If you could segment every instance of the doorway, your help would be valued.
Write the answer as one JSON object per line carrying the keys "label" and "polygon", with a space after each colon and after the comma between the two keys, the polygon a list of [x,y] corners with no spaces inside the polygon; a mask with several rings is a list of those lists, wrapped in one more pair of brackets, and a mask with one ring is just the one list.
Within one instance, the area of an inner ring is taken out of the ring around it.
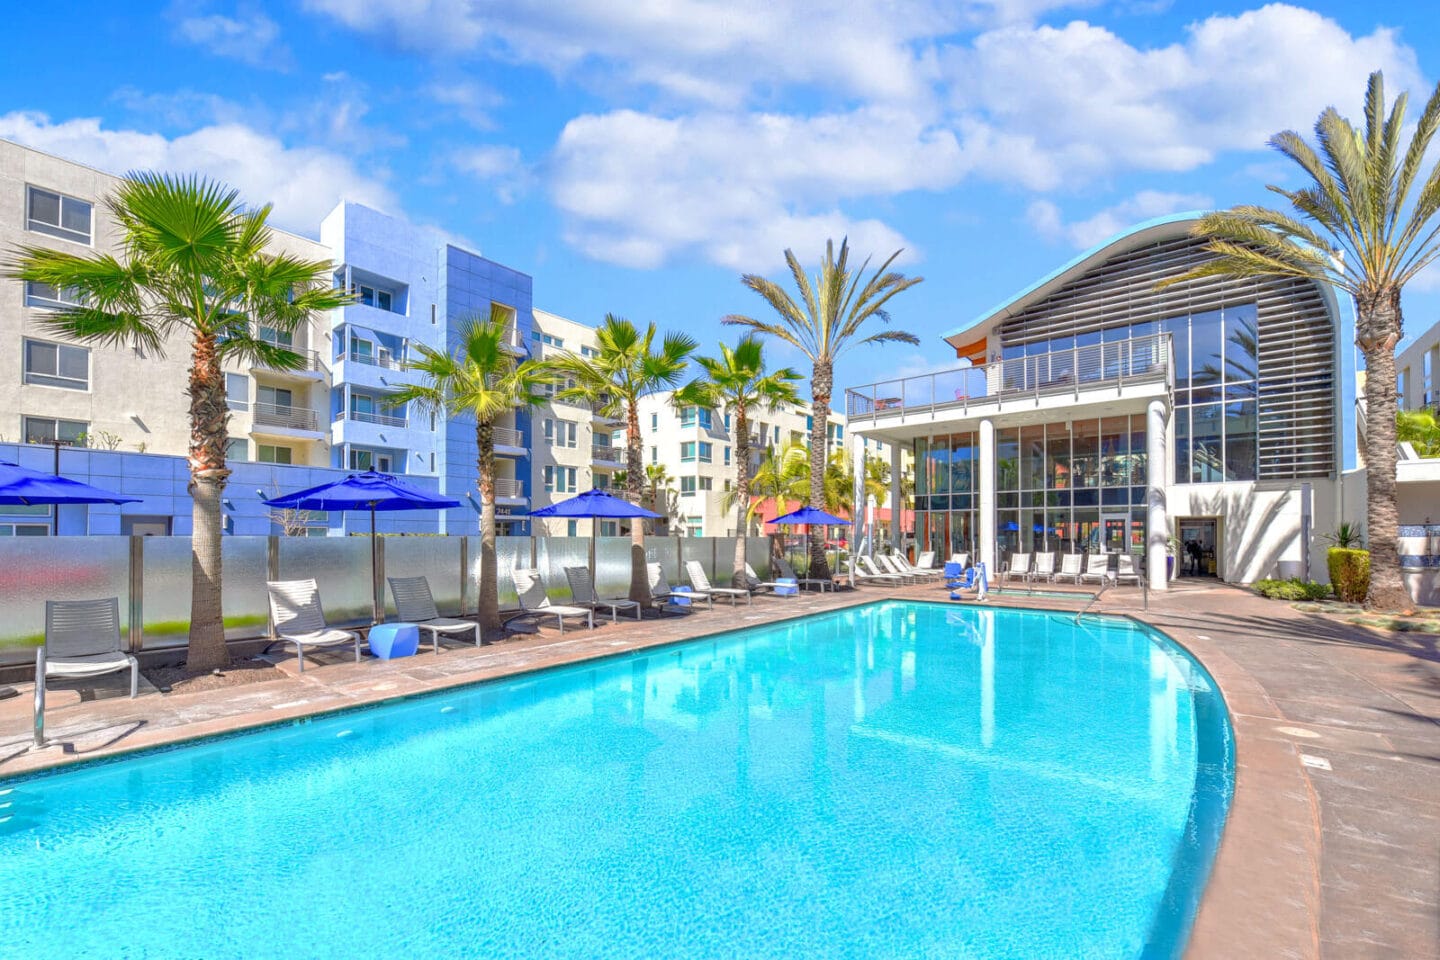
{"label": "doorway", "polygon": [[1115,554],[1128,552],[1129,546],[1128,532],[1129,528],[1129,518],[1127,514],[1104,514],[1101,519],[1101,552],[1108,554]]}
{"label": "doorway", "polygon": [[1179,567],[1179,575],[1186,577],[1215,577],[1219,575],[1218,556],[1219,518],[1180,518],[1177,523],[1180,546],[1176,560]]}
{"label": "doorway", "polygon": [[167,516],[121,515],[121,533],[125,536],[169,536],[171,532],[171,518]]}

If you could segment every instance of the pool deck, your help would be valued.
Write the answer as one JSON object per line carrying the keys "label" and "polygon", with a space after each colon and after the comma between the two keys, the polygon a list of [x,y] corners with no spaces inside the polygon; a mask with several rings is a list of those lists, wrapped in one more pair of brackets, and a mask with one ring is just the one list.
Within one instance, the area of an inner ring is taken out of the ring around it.
{"label": "pool deck", "polygon": [[[1236,734],[1237,786],[1221,848],[1186,955],[1191,958],[1440,958],[1440,654],[1435,636],[1379,632],[1306,613],[1226,585],[1181,583],[1167,593],[1151,593],[1148,613],[1135,589],[1112,590],[1091,608],[1096,612],[1135,616],[1158,627],[1194,653],[1217,680],[1231,709]],[[481,648],[449,644],[441,654],[355,664],[343,654],[323,653],[299,676],[292,654],[281,659],[282,678],[205,692],[162,694],[142,682],[140,698],[127,699],[120,673],[79,690],[51,690],[47,715],[48,747],[29,750],[31,686],[19,684],[20,696],[0,702],[0,778],[62,765],[619,653],[881,599],[944,599],[941,587],[919,585],[756,600],[753,605],[640,621],[622,620],[591,631],[571,627],[562,636],[552,627]],[[1082,601],[1006,596],[994,605],[1080,609]]]}

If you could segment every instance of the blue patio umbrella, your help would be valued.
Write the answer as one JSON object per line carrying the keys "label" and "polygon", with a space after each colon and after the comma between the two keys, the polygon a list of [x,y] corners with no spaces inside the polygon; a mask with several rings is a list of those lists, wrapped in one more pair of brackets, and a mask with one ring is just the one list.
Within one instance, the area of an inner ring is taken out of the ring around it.
{"label": "blue patio umbrella", "polygon": [[[47,505],[139,502],[140,498],[121,495],[64,477],[32,470],[7,461],[0,461],[0,505]],[[16,695],[14,687],[0,687],[0,700]]]}
{"label": "blue patio umbrella", "polygon": [[389,475],[372,470],[352,474],[341,480],[319,485],[296,492],[262,500],[266,505],[277,508],[325,511],[368,510],[370,514],[372,594],[374,621],[381,622],[383,615],[383,600],[377,578],[378,569],[375,513],[379,511],[437,510],[461,506],[460,501],[430,493],[410,486]]}
{"label": "blue patio umbrella", "polygon": [[[810,538],[808,527],[812,525],[851,525],[851,521],[838,517],[813,507],[807,506],[764,522],[776,525],[789,526],[807,525],[806,542],[806,555],[809,556]],[[852,554],[852,572],[854,568],[854,559]]]}
{"label": "blue patio umbrella", "polygon": [[[530,512],[529,517],[554,518],[660,519],[661,515],[598,489],[592,489],[576,496]],[[590,567],[592,582],[595,576],[595,533],[593,525],[590,541]]]}

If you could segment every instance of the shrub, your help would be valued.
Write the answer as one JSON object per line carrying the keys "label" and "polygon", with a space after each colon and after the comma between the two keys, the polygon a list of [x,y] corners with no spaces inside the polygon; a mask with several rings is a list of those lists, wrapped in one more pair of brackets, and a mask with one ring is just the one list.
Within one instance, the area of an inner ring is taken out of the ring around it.
{"label": "shrub", "polygon": [[1368,593],[1370,585],[1370,555],[1369,550],[1333,547],[1327,551],[1327,562],[1331,583],[1338,598],[1344,602],[1363,603]]}
{"label": "shrub", "polygon": [[1313,581],[1304,581],[1298,578],[1282,579],[1262,579],[1251,585],[1256,591],[1267,598],[1291,601],[1305,601],[1326,599],[1330,594],[1330,585],[1317,583]]}

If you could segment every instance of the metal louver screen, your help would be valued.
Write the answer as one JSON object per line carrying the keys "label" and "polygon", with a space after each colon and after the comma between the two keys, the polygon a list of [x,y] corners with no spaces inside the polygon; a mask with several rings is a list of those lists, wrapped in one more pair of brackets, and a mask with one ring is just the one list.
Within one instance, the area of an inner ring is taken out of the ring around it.
{"label": "metal louver screen", "polygon": [[1208,258],[1202,241],[1186,236],[1147,245],[1115,256],[1040,301],[1002,322],[1001,345],[1012,346],[1254,303],[1258,311],[1258,475],[1261,480],[1328,477],[1336,470],[1335,432],[1337,413],[1335,324],[1315,283],[1298,279],[1209,278],[1157,291],[1157,282],[1181,274]]}

